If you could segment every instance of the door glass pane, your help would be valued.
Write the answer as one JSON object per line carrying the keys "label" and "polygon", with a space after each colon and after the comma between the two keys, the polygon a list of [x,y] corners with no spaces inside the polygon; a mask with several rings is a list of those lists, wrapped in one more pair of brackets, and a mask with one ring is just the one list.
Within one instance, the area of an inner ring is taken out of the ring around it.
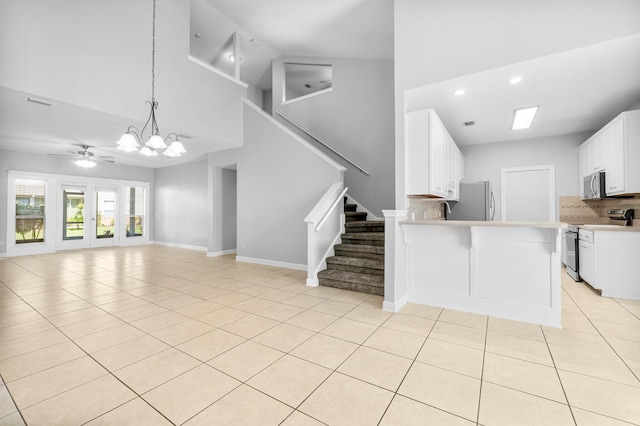
{"label": "door glass pane", "polygon": [[126,223],[126,236],[130,237],[143,236],[143,229],[145,206],[145,188],[128,187],[126,191],[126,200],[125,200],[127,208]]}
{"label": "door glass pane", "polygon": [[63,229],[63,240],[70,240],[83,239],[84,235],[84,192],[76,190],[63,190],[63,216],[64,220]]}
{"label": "door glass pane", "polygon": [[112,191],[98,191],[96,194],[96,238],[114,238],[115,223],[114,218],[116,193]]}
{"label": "door glass pane", "polygon": [[16,233],[15,238],[17,244],[40,242],[44,242],[45,196],[46,182],[42,180],[16,179],[15,183],[16,227]]}

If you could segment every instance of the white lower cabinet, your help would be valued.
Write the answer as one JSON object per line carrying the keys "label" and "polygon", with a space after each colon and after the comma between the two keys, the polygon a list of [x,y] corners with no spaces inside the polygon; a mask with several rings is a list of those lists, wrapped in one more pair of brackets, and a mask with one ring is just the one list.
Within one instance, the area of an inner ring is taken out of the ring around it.
{"label": "white lower cabinet", "polygon": [[593,232],[581,229],[579,231],[579,273],[581,278],[595,288],[598,289],[595,277],[595,254],[593,240]]}
{"label": "white lower cabinet", "polygon": [[638,262],[638,254],[640,250],[640,232],[628,231],[604,231],[596,230],[592,231],[580,229],[579,238],[579,271],[581,278],[592,286],[602,292],[602,296],[629,299],[640,300],[640,262]]}

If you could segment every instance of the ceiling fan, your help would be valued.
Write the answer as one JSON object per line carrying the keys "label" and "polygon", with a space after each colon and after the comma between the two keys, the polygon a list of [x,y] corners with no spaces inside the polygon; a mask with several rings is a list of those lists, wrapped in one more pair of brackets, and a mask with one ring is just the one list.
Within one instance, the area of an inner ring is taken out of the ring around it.
{"label": "ceiling fan", "polygon": [[55,157],[71,158],[75,159],[74,163],[80,167],[85,169],[93,167],[96,165],[96,162],[112,163],[116,162],[113,156],[97,156],[92,152],[89,151],[90,148],[94,148],[94,146],[86,145],[82,144],[80,145],[75,145],[82,148],[82,150],[76,151],[69,151],[68,150],[69,154],[47,154]]}

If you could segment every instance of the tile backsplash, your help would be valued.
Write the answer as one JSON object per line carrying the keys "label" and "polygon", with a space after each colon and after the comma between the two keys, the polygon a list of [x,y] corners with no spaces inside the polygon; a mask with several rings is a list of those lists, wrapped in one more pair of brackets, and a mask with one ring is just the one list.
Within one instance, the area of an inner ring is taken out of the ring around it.
{"label": "tile backsplash", "polygon": [[634,209],[634,226],[640,226],[640,198],[618,198],[598,200],[580,200],[580,196],[559,196],[560,206],[560,221],[574,223],[608,223],[609,221],[607,214],[607,210],[616,208],[629,209]]}
{"label": "tile backsplash", "polygon": [[[437,198],[430,198],[419,196],[407,196],[407,220],[436,220],[440,217],[443,217],[444,209],[444,204],[441,205],[439,210],[438,205],[441,200]],[[440,215],[438,214],[440,209]]]}

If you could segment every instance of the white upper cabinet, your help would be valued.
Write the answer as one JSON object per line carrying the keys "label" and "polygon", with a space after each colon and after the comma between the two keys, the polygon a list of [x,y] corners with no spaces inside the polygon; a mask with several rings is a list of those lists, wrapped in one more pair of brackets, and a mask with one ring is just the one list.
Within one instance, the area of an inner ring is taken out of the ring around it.
{"label": "white upper cabinet", "polygon": [[[625,120],[623,116],[622,118],[616,121],[609,126],[606,133],[610,139],[608,144],[608,148],[605,153],[605,166],[606,174],[605,179],[607,195],[614,195],[626,192],[625,191],[625,147],[624,126]],[[636,158],[636,164],[640,163],[640,158]]]}
{"label": "white upper cabinet", "polygon": [[459,199],[459,184],[462,178],[463,157],[455,143],[433,109],[428,109],[409,112],[405,114],[406,158],[406,195],[420,195],[455,200]]}
{"label": "white upper cabinet", "polygon": [[640,163],[640,110],[623,112],[581,145],[578,150],[580,181],[580,188],[584,187],[582,183],[583,178],[594,172],[605,171],[606,195],[619,195],[640,193],[640,167],[636,166]]}

